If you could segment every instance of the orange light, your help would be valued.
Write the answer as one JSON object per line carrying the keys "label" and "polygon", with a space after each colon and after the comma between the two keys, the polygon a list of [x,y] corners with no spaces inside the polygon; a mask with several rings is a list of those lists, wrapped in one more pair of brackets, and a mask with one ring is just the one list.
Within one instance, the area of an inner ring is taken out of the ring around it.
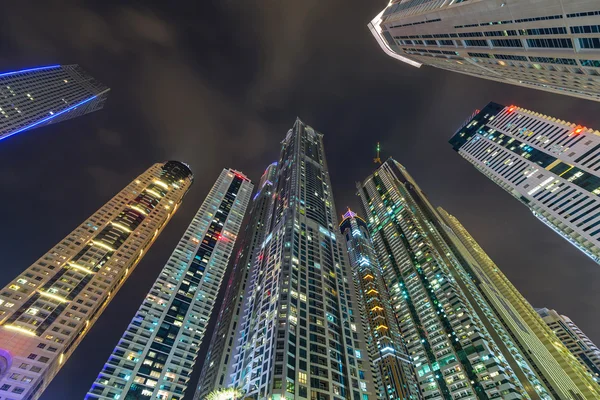
{"label": "orange light", "polygon": [[373,276],[370,274],[368,274],[364,276],[364,279],[373,279]]}
{"label": "orange light", "polygon": [[508,108],[507,112],[509,112],[509,113],[514,111],[516,108],[516,106],[512,105]]}
{"label": "orange light", "polygon": [[577,135],[581,133],[581,132],[586,128],[579,125],[575,128],[574,133],[576,135]]}

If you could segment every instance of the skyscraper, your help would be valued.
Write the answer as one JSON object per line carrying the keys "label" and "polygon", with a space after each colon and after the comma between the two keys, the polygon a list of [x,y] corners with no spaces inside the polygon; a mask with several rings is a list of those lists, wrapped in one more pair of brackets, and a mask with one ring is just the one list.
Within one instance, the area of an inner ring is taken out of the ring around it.
{"label": "skyscraper", "polygon": [[438,212],[442,218],[443,224],[443,230],[448,236],[453,244],[453,248],[461,254],[470,268],[469,272],[474,284],[486,300],[495,316],[501,323],[519,348],[521,354],[536,373],[547,385],[554,398],[561,397],[555,386],[564,386],[567,392],[569,383],[564,383],[562,376],[567,376],[579,385],[585,384],[585,380],[579,379],[582,371],[575,363],[574,359],[565,347],[558,344],[556,336],[527,301],[511,283],[457,219],[439,207]]}
{"label": "skyscraper", "polygon": [[364,322],[370,358],[374,368],[374,379],[381,398],[390,400],[403,399],[420,399],[420,391],[417,386],[415,372],[400,333],[398,323],[391,305],[387,289],[382,278],[378,260],[370,239],[367,223],[355,213],[349,209],[344,215],[340,228],[342,234],[345,239],[353,275],[358,292],[357,297],[360,303],[361,312]]}
{"label": "skyscraper", "polygon": [[282,142],[272,207],[269,213],[266,236],[260,247],[248,285],[248,292],[243,310],[244,316],[233,369],[233,386],[242,388],[245,392],[244,398],[259,399],[365,400],[377,396],[373,386],[371,373],[354,286],[342,238],[338,231],[332,191],[321,134],[298,119]]}
{"label": "skyscraper", "polygon": [[575,325],[571,319],[566,316],[558,314],[555,310],[550,310],[546,308],[537,309],[537,311],[544,321],[573,355],[579,360],[583,367],[585,367],[596,382],[600,383],[600,351],[596,345]]}
{"label": "skyscraper", "polygon": [[369,28],[384,52],[394,58],[417,67],[426,65],[497,81],[596,101],[600,101],[600,8],[595,1],[584,0],[458,1],[429,0],[425,1],[396,0],[390,2],[384,10],[371,21]]}
{"label": "skyscraper", "polygon": [[[543,332],[537,339],[535,330],[543,326],[537,318],[529,329],[527,319],[535,315],[517,293],[511,293],[512,287],[499,272],[492,279],[486,276],[492,265],[479,265],[477,259],[466,248],[431,205],[425,195],[403,167],[393,159],[389,159],[373,174],[357,187],[367,216],[371,235],[381,266],[383,278],[390,293],[390,300],[400,324],[400,330],[415,367],[422,396],[427,399],[452,398],[494,398],[513,399],[529,397],[543,399],[561,398],[597,399],[600,393],[590,377],[557,339],[553,344],[555,349],[546,349],[546,345],[551,346],[548,340],[538,343],[544,337]],[[523,329],[518,339],[513,335],[517,329]]]}
{"label": "skyscraper", "polygon": [[213,333],[210,345],[204,361],[197,390],[194,399],[203,400],[207,394],[213,390],[227,387],[231,382],[231,367],[241,323],[241,310],[247,287],[248,277],[254,264],[254,258],[265,238],[266,224],[269,214],[277,168],[277,162],[268,166],[261,178],[257,192],[253,199],[250,211],[249,220],[245,227],[243,243],[232,270],[225,295]]}
{"label": "skyscraper", "polygon": [[248,178],[239,172],[231,169],[224,169],[221,173],[155,282],[88,393],[85,399],[148,399],[179,400],[183,398],[221,283],[250,199],[253,187]]}
{"label": "skyscraper", "polygon": [[36,400],[70,356],[150,247],[178,207],[192,183],[192,173],[185,164],[174,160],[154,165],[132,182],[60,242],[0,291],[0,398]]}
{"label": "skyscraper", "polygon": [[34,68],[0,74],[0,140],[27,130],[72,118],[101,109],[104,105],[110,89],[91,77],[79,65],[53,65],[45,67]]}
{"label": "skyscraper", "polygon": [[597,262],[600,262],[600,248],[597,243],[600,238],[600,151],[600,136],[597,131],[517,107],[490,103],[471,118],[450,138],[450,143],[457,152],[484,174],[529,208],[535,216]]}

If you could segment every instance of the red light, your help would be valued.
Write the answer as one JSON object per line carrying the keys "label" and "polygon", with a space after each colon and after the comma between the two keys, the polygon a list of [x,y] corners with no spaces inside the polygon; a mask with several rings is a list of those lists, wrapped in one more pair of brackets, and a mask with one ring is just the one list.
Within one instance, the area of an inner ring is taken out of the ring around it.
{"label": "red light", "polygon": [[250,180],[244,175],[238,172],[234,172],[234,175],[243,180],[248,181]]}
{"label": "red light", "polygon": [[581,133],[585,128],[581,126],[578,125],[575,129],[574,132],[575,135],[577,135]]}
{"label": "red light", "polygon": [[509,113],[514,111],[516,108],[516,106],[512,105],[508,108],[507,112],[509,112]]}

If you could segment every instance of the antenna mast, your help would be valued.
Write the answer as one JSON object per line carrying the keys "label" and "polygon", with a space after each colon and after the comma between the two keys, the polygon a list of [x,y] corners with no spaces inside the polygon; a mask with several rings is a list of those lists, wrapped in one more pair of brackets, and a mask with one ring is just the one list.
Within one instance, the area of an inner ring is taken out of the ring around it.
{"label": "antenna mast", "polygon": [[382,164],[380,157],[380,144],[381,143],[377,142],[376,153],[376,158],[373,159],[374,163],[378,164]]}

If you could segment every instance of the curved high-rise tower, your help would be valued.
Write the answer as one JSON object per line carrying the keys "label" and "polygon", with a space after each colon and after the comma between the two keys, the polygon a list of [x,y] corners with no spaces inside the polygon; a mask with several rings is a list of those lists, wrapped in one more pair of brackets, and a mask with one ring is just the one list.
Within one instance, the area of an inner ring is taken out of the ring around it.
{"label": "curved high-rise tower", "polygon": [[219,176],[127,328],[87,394],[86,399],[147,399],[180,400],[184,396],[213,308],[251,196],[253,185],[245,175],[233,169],[223,169]]}
{"label": "curved high-rise tower", "polygon": [[382,277],[377,255],[371,242],[367,223],[355,213],[348,209],[340,225],[340,230],[346,241],[350,263],[357,290],[357,297],[360,303],[361,313],[365,329],[370,357],[374,370],[374,376],[381,398],[389,400],[404,399],[419,399],[419,391],[412,362],[406,352],[406,347],[400,334],[398,323],[389,299],[389,295]]}
{"label": "curved high-rise tower", "polygon": [[6,286],[0,293],[0,397],[9,399],[37,399],[76,348],[158,236],[179,206],[192,183],[192,171],[184,164],[174,160],[154,165],[127,186],[107,203]]}

